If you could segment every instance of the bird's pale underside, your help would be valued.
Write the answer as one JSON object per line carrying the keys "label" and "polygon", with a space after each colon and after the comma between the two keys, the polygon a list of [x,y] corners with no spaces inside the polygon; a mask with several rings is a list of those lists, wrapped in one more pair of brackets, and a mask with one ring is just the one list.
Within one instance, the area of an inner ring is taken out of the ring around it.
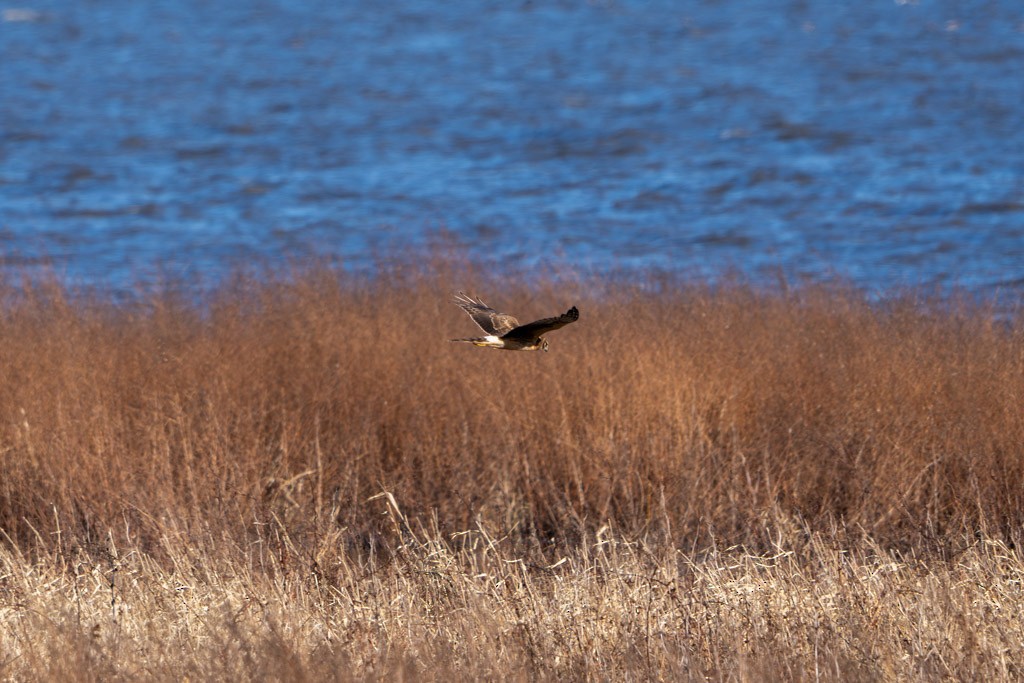
{"label": "bird's pale underside", "polygon": [[472,298],[461,291],[455,298],[455,303],[463,309],[485,333],[484,337],[453,339],[449,341],[470,343],[482,347],[509,350],[539,350],[548,351],[548,341],[541,336],[576,321],[579,317],[579,312],[575,306],[560,316],[541,319],[521,326],[514,316],[501,313],[485,304],[482,300]]}

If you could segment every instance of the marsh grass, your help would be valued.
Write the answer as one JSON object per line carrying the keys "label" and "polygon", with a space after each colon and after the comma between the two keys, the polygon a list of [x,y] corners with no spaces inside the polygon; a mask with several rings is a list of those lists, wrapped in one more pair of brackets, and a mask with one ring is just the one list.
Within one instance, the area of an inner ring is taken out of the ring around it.
{"label": "marsh grass", "polygon": [[[0,323],[0,530],[0,675],[14,677],[284,679],[691,678],[757,679],[1004,678],[1022,675],[1020,530],[1024,515],[1024,324],[976,305],[901,298],[875,304],[842,287],[810,286],[764,291],[736,283],[705,287],[652,279],[628,286],[569,276],[514,288],[442,263],[428,271],[392,271],[369,282],[326,268],[279,276],[240,277],[192,299],[170,290],[118,304],[51,284],[7,285]],[[448,344],[447,339],[472,333],[472,324],[447,298],[459,288],[527,320],[580,306],[580,322],[551,334],[551,353],[507,353]]]}

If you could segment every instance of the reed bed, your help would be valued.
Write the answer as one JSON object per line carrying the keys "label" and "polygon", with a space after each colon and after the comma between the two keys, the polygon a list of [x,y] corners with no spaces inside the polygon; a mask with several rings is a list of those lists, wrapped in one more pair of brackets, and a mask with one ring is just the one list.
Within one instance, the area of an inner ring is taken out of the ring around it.
{"label": "reed bed", "polygon": [[[236,278],[193,296],[172,287],[117,303],[52,283],[8,283],[0,294],[0,532],[0,677],[97,679],[649,679],[996,679],[1022,676],[1021,563],[1017,553],[1024,516],[1024,326],[1020,315],[908,295],[874,303],[850,288],[683,284],[654,277],[627,285],[568,275],[512,287],[465,268],[438,264],[360,279],[330,268]],[[550,335],[551,353],[507,353],[446,342],[473,333],[472,322],[448,300],[460,288],[526,320],[580,307],[580,321]]]}

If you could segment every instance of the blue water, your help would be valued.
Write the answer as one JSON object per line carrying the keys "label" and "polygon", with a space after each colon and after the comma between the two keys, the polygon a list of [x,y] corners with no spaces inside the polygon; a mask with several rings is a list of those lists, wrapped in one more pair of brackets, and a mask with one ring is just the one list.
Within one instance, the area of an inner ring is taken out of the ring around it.
{"label": "blue water", "polygon": [[823,3],[765,0],[678,2],[647,0],[496,2],[471,1],[370,3],[333,0],[153,0],[25,0],[0,12],[0,267],[23,268],[45,261],[76,281],[116,287],[164,273],[215,274],[244,263],[329,258],[358,266],[420,248],[444,235],[465,245],[471,258],[505,259],[519,266],[567,265],[591,272],[665,269],[701,279],[735,269],[751,277],[845,277],[868,288],[962,286],[976,292],[1024,292],[1024,5],[1017,0]]}

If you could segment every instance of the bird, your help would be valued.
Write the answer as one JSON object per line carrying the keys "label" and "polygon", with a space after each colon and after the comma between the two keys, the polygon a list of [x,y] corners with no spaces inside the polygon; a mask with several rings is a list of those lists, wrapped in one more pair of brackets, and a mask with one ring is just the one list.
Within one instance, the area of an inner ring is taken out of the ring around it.
{"label": "bird", "polygon": [[485,304],[481,299],[471,297],[460,291],[453,301],[467,313],[480,328],[487,334],[483,337],[451,339],[450,342],[465,342],[481,347],[509,350],[528,351],[538,350],[549,351],[548,341],[542,337],[545,333],[558,329],[578,320],[579,312],[575,305],[560,316],[541,319],[521,326],[515,317],[499,312]]}

